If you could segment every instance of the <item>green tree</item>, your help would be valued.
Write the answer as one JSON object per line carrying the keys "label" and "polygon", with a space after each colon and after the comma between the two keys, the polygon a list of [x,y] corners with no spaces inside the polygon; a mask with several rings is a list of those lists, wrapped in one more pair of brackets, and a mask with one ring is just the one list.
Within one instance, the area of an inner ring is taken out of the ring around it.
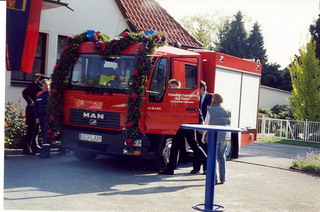
{"label": "green tree", "polygon": [[244,26],[243,16],[241,11],[238,11],[236,15],[234,15],[234,20],[232,20],[228,25],[228,21],[224,22],[222,29],[219,31],[217,44],[215,49],[220,52],[238,57],[244,58],[248,58],[249,54],[248,53],[248,48],[246,38],[247,40],[247,33]]}
{"label": "green tree", "polygon": [[198,40],[204,45],[204,48],[209,49],[213,49],[214,42],[214,38],[217,28],[218,30],[217,25],[214,21],[213,17],[212,16],[204,15],[193,15],[195,16],[190,16],[184,17],[181,21],[182,25]]}
{"label": "green tree", "polygon": [[182,19],[182,23],[185,28],[202,43],[203,43],[205,48],[210,49],[214,46],[214,50],[224,53],[242,58],[260,60],[263,66],[262,69],[262,80],[261,84],[267,86],[291,91],[291,80],[288,71],[279,71],[280,65],[276,63],[269,64],[264,46],[264,40],[261,32],[260,25],[256,22],[249,33],[246,32],[244,25],[244,17],[240,10],[232,17],[223,17],[218,22],[214,22],[214,18],[206,15],[198,15],[190,17],[186,17]]}
{"label": "green tree", "polygon": [[316,49],[316,41],[312,41],[303,48],[300,48],[300,57],[295,57],[295,59],[288,68],[289,69],[293,88],[292,93],[293,97],[290,101],[290,106],[295,118],[300,120],[303,119],[307,119],[311,121],[320,121],[320,93],[319,89],[320,83],[320,61],[316,57],[315,49]]}
{"label": "green tree", "polygon": [[227,35],[230,30],[230,20],[229,18],[225,18],[218,26],[217,34],[216,39],[214,43],[215,44],[215,48],[213,48],[217,51],[219,51],[225,47],[223,46],[226,42]]}
{"label": "green tree", "polygon": [[287,69],[282,70],[278,69],[280,68],[280,65],[277,63],[266,63],[262,68],[261,84],[267,86],[280,89],[283,90],[290,91],[292,90],[292,86],[291,79],[289,72]]}
{"label": "green tree", "polygon": [[279,84],[277,88],[284,90],[289,91],[291,92],[292,90],[292,86],[290,74],[289,70],[286,68],[283,70],[278,71],[280,72],[280,78],[281,82],[279,82]]}
{"label": "green tree", "polygon": [[255,61],[259,60],[263,65],[267,63],[267,59],[266,50],[264,47],[264,41],[263,37],[261,33],[260,25],[258,23],[256,21],[252,29],[248,38],[247,39],[248,51],[248,55],[251,60],[251,58],[255,59]]}
{"label": "green tree", "polygon": [[261,84],[267,86],[275,88],[278,88],[280,83],[281,83],[280,73],[279,71],[280,65],[276,63],[267,63],[263,65],[262,69]]}
{"label": "green tree", "polygon": [[311,38],[316,41],[316,56],[319,60],[320,58],[320,13],[319,16],[317,20],[316,20],[314,24],[310,25],[309,31],[311,34]]}

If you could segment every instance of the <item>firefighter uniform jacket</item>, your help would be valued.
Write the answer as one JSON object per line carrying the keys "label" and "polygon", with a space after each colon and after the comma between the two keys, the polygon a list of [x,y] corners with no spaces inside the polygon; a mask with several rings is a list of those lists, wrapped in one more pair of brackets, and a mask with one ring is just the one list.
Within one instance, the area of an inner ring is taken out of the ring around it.
{"label": "firefighter uniform jacket", "polygon": [[49,92],[47,91],[40,91],[42,92],[38,92],[37,95],[36,100],[34,104],[34,112],[35,118],[40,118],[38,119],[43,120],[45,119],[46,111],[47,102],[49,94]]}

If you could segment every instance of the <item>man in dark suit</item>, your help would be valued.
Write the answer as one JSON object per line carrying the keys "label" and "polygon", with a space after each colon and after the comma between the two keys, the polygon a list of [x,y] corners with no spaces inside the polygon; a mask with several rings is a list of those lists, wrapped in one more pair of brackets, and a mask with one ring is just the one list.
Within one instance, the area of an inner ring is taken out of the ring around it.
{"label": "man in dark suit", "polygon": [[40,147],[36,139],[39,129],[39,125],[37,124],[36,123],[33,111],[33,107],[36,97],[36,95],[41,89],[40,81],[47,78],[41,74],[36,72],[34,81],[26,88],[22,91],[23,98],[25,99],[27,103],[26,110],[26,121],[27,129],[26,134],[23,140],[22,141],[23,154],[30,155],[34,155],[39,151]]}
{"label": "man in dark suit", "polygon": [[[205,118],[207,114],[207,107],[210,106],[212,98],[212,94],[207,92],[207,87],[205,82],[204,81],[200,81],[200,100],[199,104],[200,112],[199,120],[200,118],[200,123],[204,122]],[[200,173],[200,170],[201,164],[203,164],[203,172],[205,175],[206,171],[206,162],[202,163],[201,157],[196,153],[194,153],[193,166],[193,170],[190,171],[191,174],[196,174]],[[207,154],[207,144],[203,144],[201,140],[202,136],[202,134],[197,131],[197,141],[200,147],[201,145],[202,149],[204,149]]]}

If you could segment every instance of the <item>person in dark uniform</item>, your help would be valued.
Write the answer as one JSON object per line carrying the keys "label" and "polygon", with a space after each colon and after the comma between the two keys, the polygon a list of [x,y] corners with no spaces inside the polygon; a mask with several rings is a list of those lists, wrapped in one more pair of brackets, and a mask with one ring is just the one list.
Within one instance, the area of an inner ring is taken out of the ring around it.
{"label": "person in dark uniform", "polygon": [[[195,153],[199,156],[200,160],[204,163],[207,159],[207,156],[204,150],[199,145],[195,139],[194,132],[193,130],[182,129],[180,128],[177,133],[173,138],[172,143],[170,155],[169,162],[166,168],[162,171],[158,172],[158,174],[163,175],[173,175],[174,173],[174,169],[176,169],[177,160],[177,156],[179,151],[185,144],[185,140],[186,140],[193,151]],[[176,83],[176,80],[170,80],[169,83],[169,87],[170,89],[175,88],[179,88],[180,83]],[[177,84],[176,86],[173,84]]]}
{"label": "person in dark uniform", "polygon": [[24,99],[25,99],[27,103],[26,110],[26,123],[27,127],[26,134],[23,140],[22,141],[23,154],[29,155],[33,155],[40,151],[40,145],[38,142],[37,137],[39,129],[39,125],[37,124],[36,123],[33,111],[33,108],[36,97],[36,95],[40,90],[41,92],[41,86],[40,81],[41,81],[46,78],[45,76],[39,73],[37,73],[36,72],[34,81],[26,88],[22,91],[22,95]]}
{"label": "person in dark uniform", "polygon": [[47,138],[46,131],[46,109],[49,95],[50,85],[51,84],[50,80],[46,79],[44,79],[41,84],[42,84],[42,91],[38,92],[36,96],[36,100],[34,104],[34,114],[36,119],[35,119],[37,124],[40,124],[41,132],[43,140],[42,148],[41,152],[38,156],[42,158],[50,158],[50,153],[51,143],[50,139]]}
{"label": "person in dark uniform", "polygon": [[[206,117],[207,113],[207,107],[210,106],[213,94],[207,92],[207,86],[205,82],[204,81],[200,81],[200,100],[199,104],[200,110],[201,115],[200,116],[202,120],[199,120],[200,123],[204,121]],[[200,157],[195,151],[193,161],[193,170],[190,171],[191,174],[196,174],[200,173],[200,171],[201,165],[203,165],[203,174],[207,173],[206,172],[206,162],[205,160],[202,164],[201,155]],[[202,140],[202,135],[198,130],[197,132],[197,141],[198,143],[205,151],[207,154],[207,143],[203,143]]]}

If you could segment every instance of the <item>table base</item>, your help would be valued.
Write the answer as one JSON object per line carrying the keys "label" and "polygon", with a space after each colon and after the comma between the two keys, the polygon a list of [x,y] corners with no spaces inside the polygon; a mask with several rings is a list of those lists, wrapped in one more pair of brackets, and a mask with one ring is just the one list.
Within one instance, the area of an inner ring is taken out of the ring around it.
{"label": "table base", "polygon": [[225,208],[224,207],[220,205],[214,204],[212,208],[214,209],[204,209],[205,205],[206,204],[197,204],[193,206],[192,207],[192,208],[199,211],[210,212],[221,212],[225,211]]}

